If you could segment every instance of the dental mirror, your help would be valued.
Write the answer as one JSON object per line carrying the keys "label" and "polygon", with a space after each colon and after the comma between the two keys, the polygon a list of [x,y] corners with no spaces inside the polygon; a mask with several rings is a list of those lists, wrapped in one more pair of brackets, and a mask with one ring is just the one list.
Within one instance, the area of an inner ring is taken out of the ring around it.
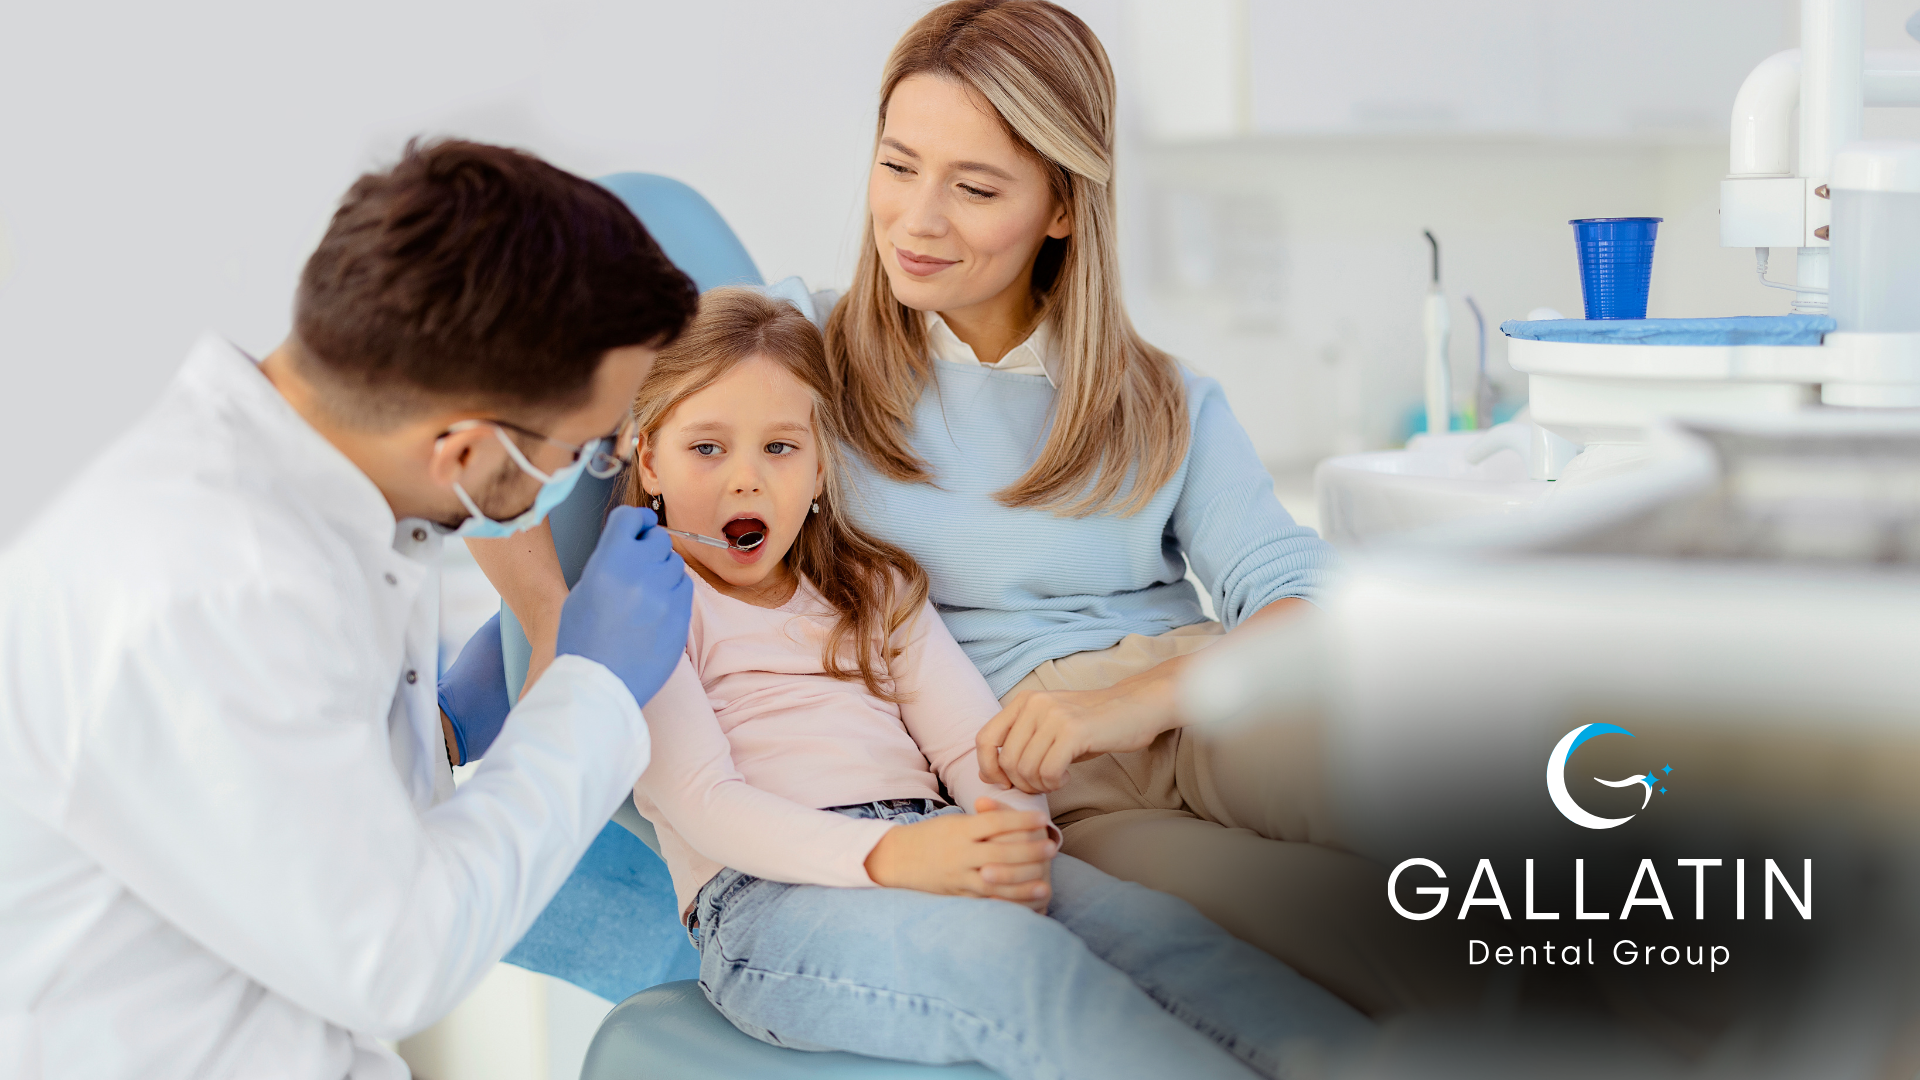
{"label": "dental mirror", "polygon": [[733,541],[660,526],[668,534],[710,546],[743,551],[752,551],[761,545],[766,538],[764,532],[757,530],[745,532]]}

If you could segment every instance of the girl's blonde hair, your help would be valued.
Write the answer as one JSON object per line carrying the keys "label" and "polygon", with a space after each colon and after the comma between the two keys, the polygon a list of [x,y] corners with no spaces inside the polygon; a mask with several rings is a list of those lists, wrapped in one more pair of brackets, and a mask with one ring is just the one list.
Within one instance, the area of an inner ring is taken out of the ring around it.
{"label": "girl's blonde hair", "polygon": [[[790,568],[807,579],[839,616],[823,647],[824,670],[833,678],[860,679],[873,695],[895,703],[901,700],[884,670],[899,653],[897,634],[925,606],[929,579],[905,551],[865,534],[842,513],[840,454],[847,434],[818,329],[793,306],[746,288],[721,288],[702,295],[696,317],[670,346],[659,354],[636,395],[632,413],[648,445],[673,408],[751,358],[763,358],[782,367],[806,388],[812,401],[813,428],[825,469],[825,490],[817,514],[809,514],[789,552]],[[648,504],[638,468],[630,469],[624,501],[635,506]],[[855,667],[846,669],[840,658],[850,650]],[[662,505],[662,523],[668,525],[671,505]]]}
{"label": "girl's blonde hair", "polygon": [[[1077,16],[1046,0],[954,0],[924,15],[895,46],[884,68],[876,149],[892,93],[905,78],[922,73],[955,80],[990,102],[1015,142],[1045,163],[1055,195],[1070,213],[1072,235],[1045,241],[1034,267],[1032,287],[1043,320],[1050,319],[1061,358],[1055,413],[1046,441],[1028,472],[995,497],[1009,507],[1046,507],[1073,517],[1108,510],[1135,513],[1176,473],[1188,450],[1188,420],[1183,381],[1173,359],[1143,340],[1132,326],[1120,300],[1113,179],[1114,78],[1100,41]],[[854,282],[827,322],[828,353],[844,391],[852,444],[884,475],[907,482],[932,480],[928,466],[906,441],[915,406],[932,373],[923,316],[895,300],[878,256],[870,214]]]}

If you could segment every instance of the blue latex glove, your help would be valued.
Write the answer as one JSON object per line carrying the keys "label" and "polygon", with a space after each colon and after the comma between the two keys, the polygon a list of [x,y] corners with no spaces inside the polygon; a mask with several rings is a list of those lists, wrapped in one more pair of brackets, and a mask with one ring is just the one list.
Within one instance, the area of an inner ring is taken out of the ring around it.
{"label": "blue latex glove", "polygon": [[482,757],[502,728],[512,705],[506,684],[500,628],[500,617],[496,612],[462,648],[455,662],[437,684],[438,705],[449,719],[455,735],[457,758],[463,764]]}
{"label": "blue latex glove", "polygon": [[638,703],[644,706],[667,680],[685,651],[693,588],[681,558],[672,550],[670,537],[658,527],[654,513],[641,507],[623,506],[613,510],[599,540],[562,609],[556,652],[561,655],[576,655],[599,662],[624,681]]}

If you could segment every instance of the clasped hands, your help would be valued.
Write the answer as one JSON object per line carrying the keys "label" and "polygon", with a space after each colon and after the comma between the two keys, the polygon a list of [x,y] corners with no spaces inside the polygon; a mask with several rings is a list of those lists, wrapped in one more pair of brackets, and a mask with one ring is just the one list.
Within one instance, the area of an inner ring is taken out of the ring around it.
{"label": "clasped hands", "polygon": [[[1035,794],[1056,790],[1065,784],[1069,765],[1101,754],[1141,749],[1174,724],[1168,671],[1145,673],[1101,691],[1036,691],[1021,695],[980,729],[976,743],[981,780]],[[990,798],[979,798],[973,815],[946,815],[892,828],[865,860],[868,873],[877,884],[942,894],[996,898],[1018,903],[1044,914],[1050,897],[1050,860],[1058,848],[1047,832],[1044,814],[1009,810]]]}
{"label": "clasped hands", "polygon": [[941,815],[888,829],[864,862],[869,876],[879,885],[933,893],[1007,900],[1045,914],[1051,896],[1050,863],[1058,848],[1047,832],[1045,814],[1008,809],[988,797],[980,797],[972,815]]}
{"label": "clasped hands", "polygon": [[[1057,850],[1042,813],[1009,810],[989,797],[980,797],[972,815],[943,815],[890,829],[869,854],[864,865],[876,884],[936,893],[1008,900],[1045,914],[1051,894],[1050,861]],[[1130,687],[1125,682],[1105,691],[1025,693],[981,728],[976,744],[981,780],[1034,794],[1054,790],[1065,784],[1068,765],[1103,753],[1144,748],[1167,726],[1168,710],[1155,684],[1143,680]]]}

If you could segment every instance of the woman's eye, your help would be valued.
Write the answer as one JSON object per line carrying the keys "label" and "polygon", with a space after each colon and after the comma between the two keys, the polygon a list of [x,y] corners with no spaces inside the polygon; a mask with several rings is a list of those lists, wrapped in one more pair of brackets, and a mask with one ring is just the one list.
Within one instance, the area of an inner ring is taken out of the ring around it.
{"label": "woman's eye", "polygon": [[997,193],[980,189],[966,184],[958,185],[963,192],[973,196],[985,199],[989,199],[997,196]]}
{"label": "woman's eye", "polygon": [[709,443],[695,444],[692,448],[695,453],[701,456],[713,456],[719,453],[721,448],[715,444]]}
{"label": "woman's eye", "polygon": [[797,447],[792,444],[775,442],[768,444],[765,448],[767,453],[778,456],[793,452]]}
{"label": "woman's eye", "polygon": [[902,176],[908,175],[911,171],[906,167],[899,164],[887,161],[881,161],[881,165],[894,173],[895,175]]}

